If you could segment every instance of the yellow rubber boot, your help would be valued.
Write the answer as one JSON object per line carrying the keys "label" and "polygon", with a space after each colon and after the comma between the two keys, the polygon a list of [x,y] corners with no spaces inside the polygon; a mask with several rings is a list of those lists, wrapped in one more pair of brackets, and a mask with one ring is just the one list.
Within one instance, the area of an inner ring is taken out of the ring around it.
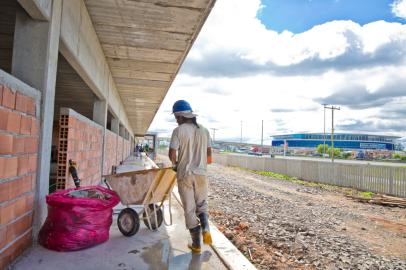
{"label": "yellow rubber boot", "polygon": [[189,230],[191,235],[192,240],[192,244],[188,244],[188,248],[191,249],[192,253],[200,253],[201,251],[201,241],[200,230],[200,226],[198,226]]}
{"label": "yellow rubber boot", "polygon": [[192,251],[192,253],[198,254],[196,253],[201,253],[201,247],[193,247],[193,246],[192,244],[188,244],[188,248]]}
{"label": "yellow rubber boot", "polygon": [[207,245],[212,245],[212,239],[209,226],[208,215],[207,213],[201,213],[198,215],[200,222],[200,224],[202,229],[203,243]]}
{"label": "yellow rubber boot", "polygon": [[203,243],[207,245],[212,245],[212,239],[210,231],[203,231],[202,236],[203,234]]}

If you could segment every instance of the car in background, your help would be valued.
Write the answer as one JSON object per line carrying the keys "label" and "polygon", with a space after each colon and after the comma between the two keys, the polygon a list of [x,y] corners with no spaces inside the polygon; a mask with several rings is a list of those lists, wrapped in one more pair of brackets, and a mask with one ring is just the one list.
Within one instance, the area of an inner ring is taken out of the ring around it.
{"label": "car in background", "polygon": [[249,155],[262,156],[263,155],[262,152],[255,152],[249,151],[248,154]]}
{"label": "car in background", "polygon": [[262,156],[262,153],[258,147],[252,147],[248,153],[249,155]]}

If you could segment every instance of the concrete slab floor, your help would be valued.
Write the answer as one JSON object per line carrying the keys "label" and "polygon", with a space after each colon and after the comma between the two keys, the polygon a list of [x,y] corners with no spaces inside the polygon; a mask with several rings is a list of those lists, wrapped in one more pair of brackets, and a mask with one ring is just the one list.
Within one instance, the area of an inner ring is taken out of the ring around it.
{"label": "concrete slab floor", "polygon": [[[191,253],[187,247],[187,244],[190,238],[189,234],[185,227],[183,217],[183,210],[174,198],[172,207],[173,217],[173,226],[168,226],[162,225],[158,231],[149,231],[143,223],[137,234],[131,237],[126,237],[122,235],[118,229],[116,220],[118,215],[113,214],[113,223],[110,230],[110,237],[109,241],[94,247],[80,251],[70,252],[59,252],[48,250],[39,245],[35,246],[25,253],[11,269],[20,270],[46,270],[50,269],[67,270],[75,269],[86,270],[101,269],[124,270],[140,270],[147,269],[152,270],[175,269],[183,269],[198,270],[213,269],[220,270],[227,269],[213,250],[209,246],[204,246],[202,253],[196,255]],[[166,212],[166,218],[169,222],[169,216]]]}

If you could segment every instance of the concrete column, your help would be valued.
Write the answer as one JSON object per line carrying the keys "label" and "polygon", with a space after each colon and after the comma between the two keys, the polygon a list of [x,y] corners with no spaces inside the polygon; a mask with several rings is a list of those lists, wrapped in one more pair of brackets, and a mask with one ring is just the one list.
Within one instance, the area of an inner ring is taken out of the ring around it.
{"label": "concrete column", "polygon": [[119,135],[124,138],[125,136],[125,127],[122,125],[120,125],[119,130]]}
{"label": "concrete column", "polygon": [[111,122],[111,130],[117,134],[119,134],[119,120],[117,119],[112,119]]}
{"label": "concrete column", "polygon": [[102,100],[99,100],[94,102],[93,107],[93,121],[99,124],[103,127],[102,156],[101,165],[100,163],[101,169],[102,174],[103,176],[105,157],[105,149],[106,135],[107,119],[107,115],[108,107],[107,102]]}
{"label": "concrete column", "polygon": [[41,112],[40,135],[40,142],[38,152],[35,209],[33,232],[35,238],[47,214],[47,208],[45,197],[49,191],[50,158],[51,154],[52,134],[54,110],[55,89],[60,31],[61,15],[61,0],[53,0],[51,17],[49,21],[34,21],[19,5],[17,10],[13,52],[12,69],[12,74],[29,85],[37,89],[41,92]]}
{"label": "concrete column", "polygon": [[103,126],[104,127],[106,127],[107,123],[107,102],[105,101],[95,101],[93,107],[93,121]]}

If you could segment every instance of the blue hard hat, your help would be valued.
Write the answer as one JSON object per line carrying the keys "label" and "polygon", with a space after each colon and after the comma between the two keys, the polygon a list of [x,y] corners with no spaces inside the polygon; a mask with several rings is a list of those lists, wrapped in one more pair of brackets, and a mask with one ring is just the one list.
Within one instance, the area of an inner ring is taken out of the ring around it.
{"label": "blue hard hat", "polygon": [[190,105],[187,101],[183,100],[179,100],[174,103],[172,110],[173,113],[185,111],[189,111],[192,112],[192,109]]}

